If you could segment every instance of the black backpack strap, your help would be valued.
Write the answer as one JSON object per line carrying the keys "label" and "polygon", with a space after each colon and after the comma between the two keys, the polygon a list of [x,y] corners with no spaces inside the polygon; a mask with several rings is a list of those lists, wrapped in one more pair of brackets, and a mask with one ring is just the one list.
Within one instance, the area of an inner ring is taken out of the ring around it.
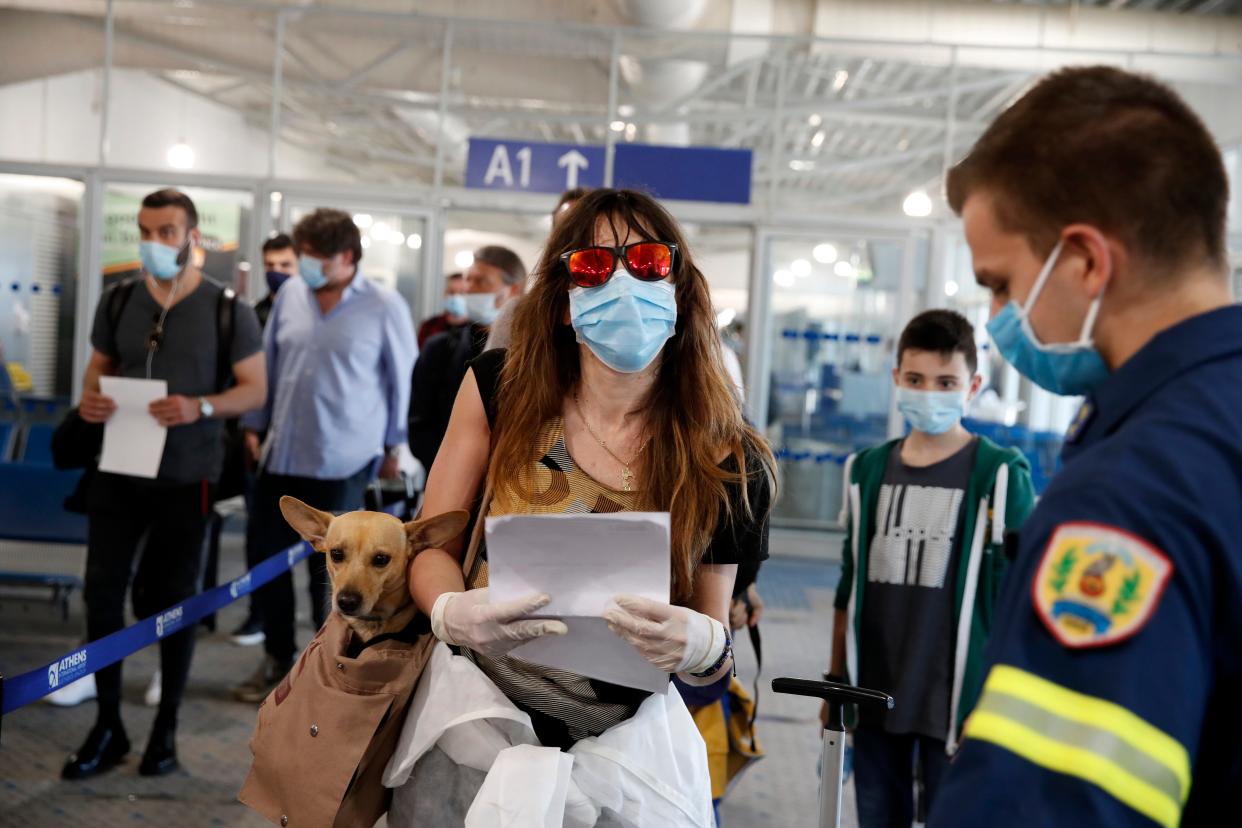
{"label": "black backpack strap", "polygon": [[234,333],[236,294],[231,288],[224,287],[219,295],[217,305],[217,359],[216,388],[218,392],[226,390],[232,383],[233,376],[231,355]]}
{"label": "black backpack strap", "polygon": [[107,317],[109,325],[109,330],[113,340],[112,345],[114,351],[116,351],[116,333],[119,322],[124,309],[130,300],[135,288],[141,277],[132,277],[122,281],[109,290],[107,294]]}

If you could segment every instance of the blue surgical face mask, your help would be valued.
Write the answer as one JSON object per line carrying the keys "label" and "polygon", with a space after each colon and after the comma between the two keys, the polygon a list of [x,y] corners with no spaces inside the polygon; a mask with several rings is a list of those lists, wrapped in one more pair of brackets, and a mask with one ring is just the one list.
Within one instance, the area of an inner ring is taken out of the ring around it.
{"label": "blue surgical face mask", "polygon": [[468,316],[471,321],[483,325],[491,325],[497,317],[500,310],[498,293],[487,293],[479,294],[471,293],[462,296],[465,306],[465,311],[460,315]]}
{"label": "blue surgical face mask", "polygon": [[1078,340],[1070,343],[1041,343],[1030,324],[1030,314],[1049,278],[1063,245],[1059,241],[1048,258],[1034,284],[1024,307],[1011,300],[988,324],[987,328],[1002,356],[1020,373],[1041,387],[1055,394],[1073,396],[1087,394],[1109,377],[1109,369],[1090,338],[1103,296],[1103,292],[1091,303]]}
{"label": "blue surgical face mask", "polygon": [[668,281],[647,282],[636,279],[625,272],[618,271],[602,286],[591,288],[575,287],[569,291],[571,319],[578,341],[587,345],[595,356],[611,369],[624,373],[638,372],[650,365],[675,330],[677,314],[674,286]]}
{"label": "blue surgical face mask", "polygon": [[270,294],[275,294],[280,288],[290,277],[290,275],[282,272],[269,270],[265,272],[266,281]]}
{"label": "blue surgical face mask", "polygon": [[153,241],[142,241],[139,246],[140,258],[144,270],[157,279],[167,281],[174,279],[181,272],[183,264],[179,262],[181,254],[189,245],[189,238],[181,249]]}
{"label": "blue surgical face mask", "polygon": [[925,391],[904,387],[897,387],[897,408],[915,430],[932,435],[944,434],[958,424],[965,414],[968,394],[964,391]]}
{"label": "blue surgical face mask", "polygon": [[299,274],[312,290],[318,290],[328,284],[328,279],[323,270],[323,261],[302,253],[299,257]]}
{"label": "blue surgical face mask", "polygon": [[461,294],[452,294],[445,297],[444,306],[444,311],[447,315],[460,318],[468,316],[468,311],[467,302],[465,296]]}

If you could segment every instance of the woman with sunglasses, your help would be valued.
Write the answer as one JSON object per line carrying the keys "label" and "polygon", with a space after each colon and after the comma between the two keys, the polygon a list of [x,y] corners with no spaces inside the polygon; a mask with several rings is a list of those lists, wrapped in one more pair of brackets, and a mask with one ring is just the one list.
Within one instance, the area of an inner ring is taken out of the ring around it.
{"label": "woman with sunglasses", "polygon": [[[706,279],[694,264],[674,218],[650,197],[633,191],[603,189],[586,194],[554,227],[538,273],[515,318],[511,348],[478,357],[462,383],[444,442],[427,482],[424,516],[476,506],[483,491],[485,515],[642,511],[671,512],[671,604],[622,595],[605,615],[608,625],[662,671],[699,686],[728,680],[733,666],[728,614],[737,564],[767,558],[767,516],[774,489],[774,459],[764,440],[745,420],[725,369]],[[567,633],[562,621],[528,618],[551,600],[545,594],[501,604],[488,603],[486,553],[462,539],[443,549],[424,550],[409,566],[410,591],[440,640],[450,645],[529,719],[540,744],[565,750],[656,709],[664,732],[682,734],[662,752],[645,747],[648,777],[665,780],[665,794],[692,775],[693,807],[648,804],[643,824],[662,813],[660,824],[711,825],[710,791],[700,738],[677,693],[652,694],[537,665],[507,654],[531,638]],[[393,800],[393,825],[456,816],[428,810],[442,784],[418,780],[433,758],[428,756]],[[416,703],[385,784],[401,784],[422,754],[408,753],[412,735],[436,716]],[[427,672],[435,671],[448,652],[432,656]]]}

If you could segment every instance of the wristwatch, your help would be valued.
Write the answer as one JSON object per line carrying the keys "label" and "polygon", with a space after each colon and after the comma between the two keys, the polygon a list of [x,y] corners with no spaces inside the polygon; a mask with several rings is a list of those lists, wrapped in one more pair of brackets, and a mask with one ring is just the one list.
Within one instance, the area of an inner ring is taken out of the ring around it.
{"label": "wristwatch", "polygon": [[198,398],[199,402],[199,411],[202,418],[209,418],[213,416],[214,412],[214,407],[205,397],[201,396]]}

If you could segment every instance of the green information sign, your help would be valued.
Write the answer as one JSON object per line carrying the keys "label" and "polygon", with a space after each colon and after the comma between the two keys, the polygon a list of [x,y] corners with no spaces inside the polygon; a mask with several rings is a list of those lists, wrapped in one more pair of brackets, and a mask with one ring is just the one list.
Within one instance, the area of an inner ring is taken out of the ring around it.
{"label": "green information sign", "polygon": [[[140,237],[137,220],[141,196],[110,191],[105,194],[103,245],[103,265],[105,273],[117,273],[136,270],[140,267],[138,252]],[[239,243],[242,215],[241,205],[234,202],[216,202],[195,199],[195,204],[199,213],[199,228],[202,234],[202,246],[207,252],[236,250]]]}

